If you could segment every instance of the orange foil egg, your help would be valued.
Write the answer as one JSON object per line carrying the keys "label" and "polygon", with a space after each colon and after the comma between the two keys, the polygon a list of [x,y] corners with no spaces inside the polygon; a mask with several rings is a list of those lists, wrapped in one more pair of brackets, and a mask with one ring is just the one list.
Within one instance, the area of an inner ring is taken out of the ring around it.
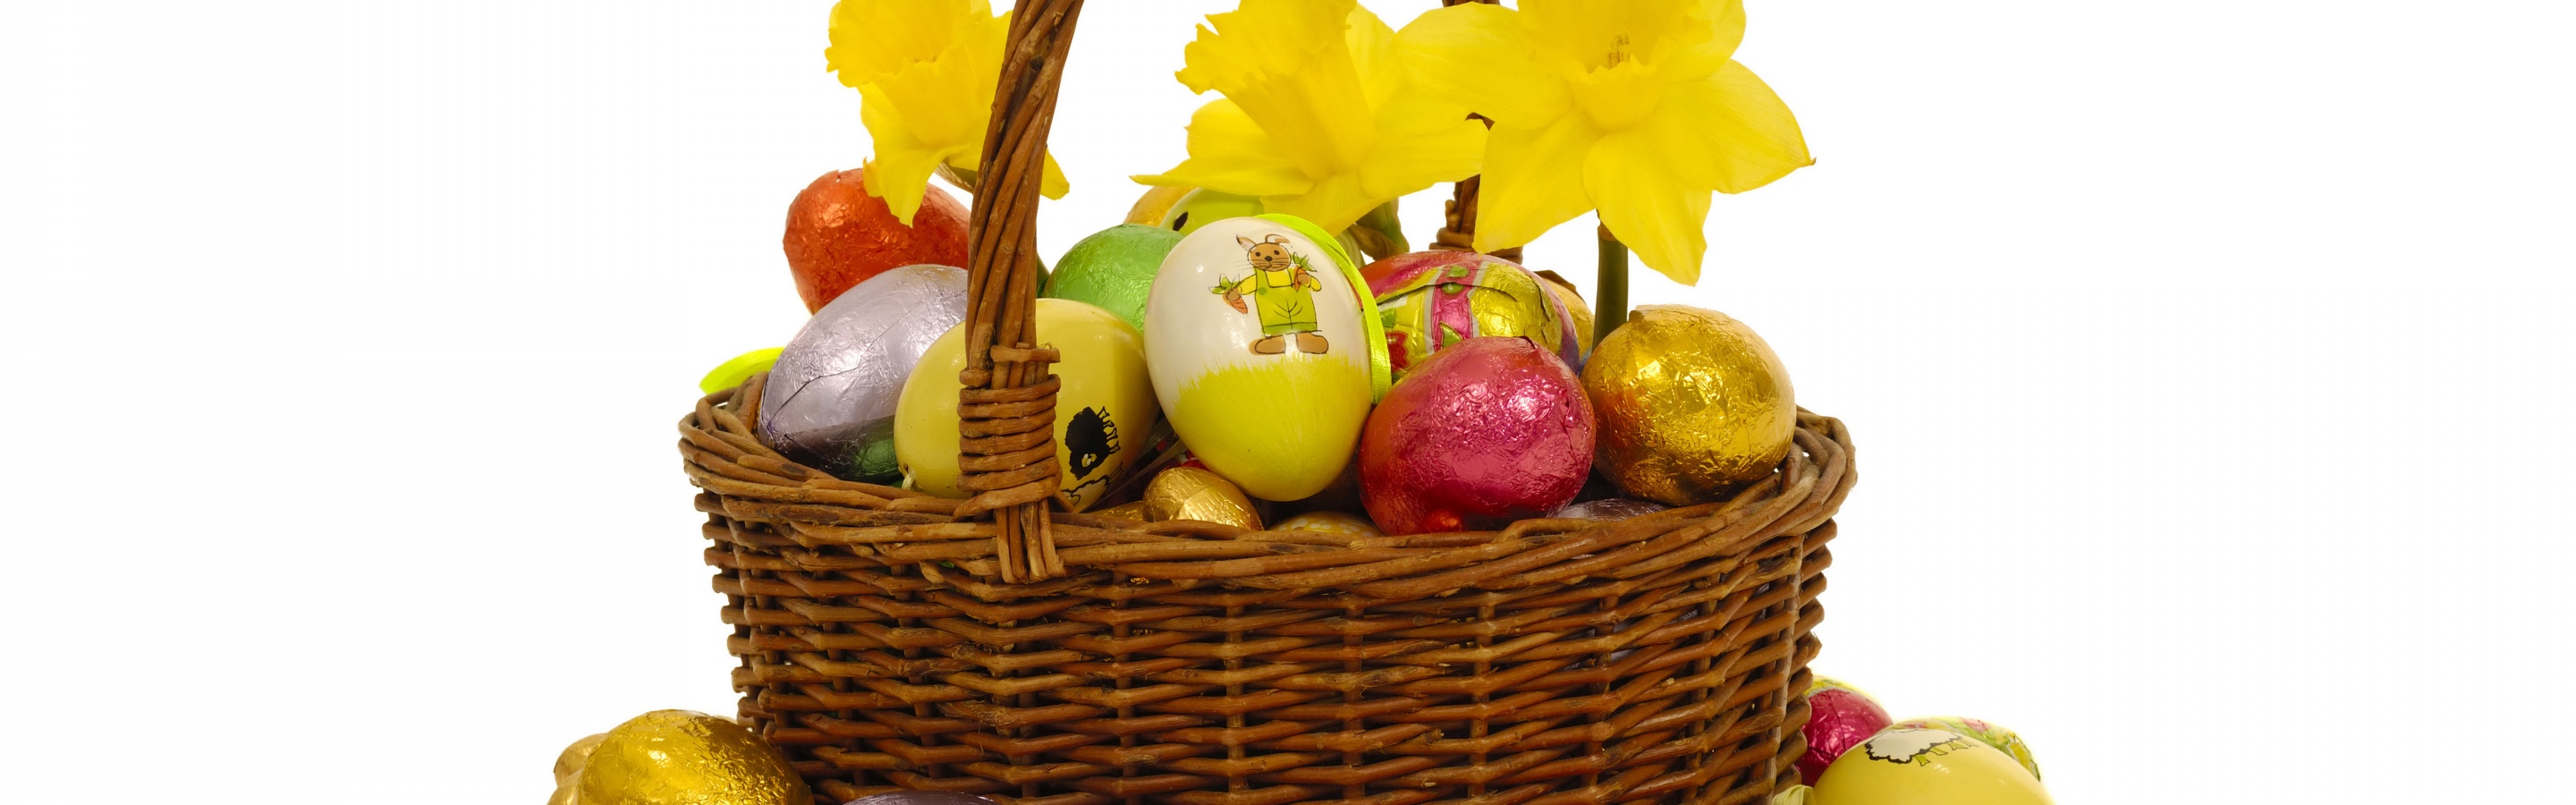
{"label": "orange foil egg", "polygon": [[798,292],[810,312],[818,311],[840,294],[883,271],[902,266],[920,264],[966,266],[968,258],[966,208],[939,187],[929,186],[910,227],[896,219],[885,201],[866,192],[860,170],[825,173],[796,196],[789,208],[783,246]]}

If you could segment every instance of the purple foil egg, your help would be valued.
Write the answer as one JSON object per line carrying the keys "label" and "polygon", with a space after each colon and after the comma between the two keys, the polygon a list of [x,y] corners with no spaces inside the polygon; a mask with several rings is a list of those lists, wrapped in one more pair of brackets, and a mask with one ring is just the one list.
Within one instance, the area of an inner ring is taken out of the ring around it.
{"label": "purple foil egg", "polygon": [[881,272],[837,297],[813,316],[783,350],[764,388],[758,426],[766,441],[789,459],[850,481],[887,482],[899,477],[892,439],[895,408],[903,387],[928,345],[965,319],[967,272],[950,266],[912,265]]}
{"label": "purple foil egg", "polygon": [[1470,338],[1434,353],[1394,386],[1365,423],[1360,446],[1360,480],[1363,502],[1372,519],[1390,535],[1498,528],[1515,520],[1543,516],[1571,503],[1590,470],[1594,440],[1594,414],[1576,376],[1554,353],[1520,337]]}

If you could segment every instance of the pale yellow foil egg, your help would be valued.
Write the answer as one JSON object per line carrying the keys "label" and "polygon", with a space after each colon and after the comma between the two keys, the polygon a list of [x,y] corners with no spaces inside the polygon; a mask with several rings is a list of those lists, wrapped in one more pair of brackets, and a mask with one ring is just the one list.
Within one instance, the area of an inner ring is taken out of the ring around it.
{"label": "pale yellow foil egg", "polygon": [[1717,311],[1683,306],[1654,305],[1637,308],[1628,321],[1596,346],[1581,375],[1597,417],[1595,467],[1630,495],[1680,507],[1712,501],[1772,473],[1791,447],[1797,412],[1789,376],[1782,362],[1751,328]]}
{"label": "pale yellow foil egg", "polygon": [[1213,472],[1192,467],[1176,467],[1159,473],[1148,485],[1142,501],[1148,505],[1150,520],[1201,520],[1257,530],[1263,527],[1248,497],[1239,488]]}
{"label": "pale yellow foil egg", "polygon": [[582,764],[566,802],[594,805],[813,805],[812,793],[779,751],[758,736],[731,721],[696,712],[665,709],[639,716],[607,732]]}

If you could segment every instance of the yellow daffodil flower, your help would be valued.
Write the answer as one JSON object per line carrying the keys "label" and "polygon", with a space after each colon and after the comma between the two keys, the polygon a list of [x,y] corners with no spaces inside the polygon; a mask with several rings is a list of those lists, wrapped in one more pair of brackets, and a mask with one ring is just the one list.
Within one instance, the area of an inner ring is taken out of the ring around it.
{"label": "yellow daffodil flower", "polygon": [[1397,35],[1396,49],[1418,85],[1433,94],[1462,102],[1495,122],[1486,149],[1474,247],[1481,251],[1525,244],[1556,225],[1594,208],[1610,232],[1635,250],[1640,260],[1678,282],[1695,285],[1706,246],[1703,228],[1713,192],[1737,193],[1758,188],[1812,162],[1792,112],[1764,82],[1732,58],[1745,30],[1741,0],[1523,0],[1518,11],[1486,4],[1467,4],[1426,12]]}
{"label": "yellow daffodil flower", "polygon": [[[1008,27],[1008,13],[994,16],[986,0],[840,0],[831,12],[826,63],[842,83],[861,92],[861,116],[874,141],[875,154],[863,174],[866,191],[885,200],[898,219],[910,226],[932,173],[943,163],[961,171],[976,172],[996,90]],[[1043,166],[1042,193],[1049,198],[1063,197],[1067,181],[1050,155]]]}
{"label": "yellow daffodil flower", "polygon": [[1210,15],[1185,53],[1185,68],[1175,75],[1194,92],[1219,91],[1224,97],[1201,106],[1188,126],[1188,159],[1163,174],[1133,177],[1140,183],[1159,186],[1187,185],[1260,198],[1268,211],[1294,215],[1339,232],[1385,202],[1438,183],[1477,174],[1484,149],[1484,127],[1467,118],[1465,104],[1419,92],[1391,51],[1395,32],[1353,0],[1243,0],[1235,11]]}

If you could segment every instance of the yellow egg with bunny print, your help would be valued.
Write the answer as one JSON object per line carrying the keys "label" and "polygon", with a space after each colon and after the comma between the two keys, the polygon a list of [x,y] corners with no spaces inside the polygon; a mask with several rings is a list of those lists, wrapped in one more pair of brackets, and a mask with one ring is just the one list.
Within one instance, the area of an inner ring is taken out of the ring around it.
{"label": "yellow egg with bunny print", "polygon": [[1145,361],[1165,418],[1199,461],[1256,498],[1292,501],[1311,496],[1333,482],[1350,459],[1371,406],[1387,386],[1386,341],[1366,292],[1355,263],[1336,240],[1302,219],[1276,214],[1223,219],[1200,225],[1171,250],[1157,272],[1145,309]]}

